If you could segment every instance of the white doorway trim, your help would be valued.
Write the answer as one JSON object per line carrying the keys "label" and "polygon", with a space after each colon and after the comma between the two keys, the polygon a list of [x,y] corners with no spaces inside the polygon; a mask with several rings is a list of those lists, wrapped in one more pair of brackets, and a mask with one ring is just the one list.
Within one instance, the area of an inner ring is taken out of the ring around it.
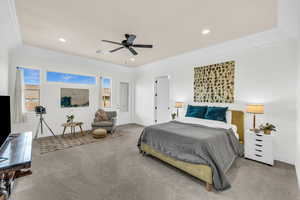
{"label": "white doorway trim", "polygon": [[[132,122],[132,82],[128,80],[119,80],[117,86],[118,95],[117,99],[118,99],[117,107],[118,117],[117,115],[118,120],[117,121],[117,125],[121,125],[128,124]],[[122,104],[121,99],[121,85],[123,84],[127,84],[128,86],[128,96],[127,98],[128,102],[128,107],[126,112],[122,111],[121,104]]]}
{"label": "white doorway trim", "polygon": [[[168,80],[168,84],[166,93],[165,97],[167,97],[166,102],[165,100],[164,104],[169,104],[167,105],[168,111],[166,110],[164,111],[169,112],[164,114],[166,115],[165,118],[166,118],[165,121],[169,121],[168,118],[170,118],[170,77],[169,75],[164,75],[166,76],[159,76],[154,78],[153,83],[154,96],[153,97],[154,102],[153,107],[153,122],[154,124],[162,122],[158,119],[157,114],[158,109],[157,100],[157,84],[159,79],[166,79]],[[167,117],[168,115],[169,117]]]}

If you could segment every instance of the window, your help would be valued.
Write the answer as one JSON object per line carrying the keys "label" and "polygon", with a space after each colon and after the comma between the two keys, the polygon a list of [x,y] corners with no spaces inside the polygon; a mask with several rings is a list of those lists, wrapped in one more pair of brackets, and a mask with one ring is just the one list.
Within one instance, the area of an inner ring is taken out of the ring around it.
{"label": "window", "polygon": [[112,107],[111,106],[112,102],[111,95],[111,88],[112,82],[111,78],[107,78],[103,77],[99,79],[101,79],[101,87],[102,85],[101,92],[102,98],[101,105],[102,103],[101,107],[106,108]]}
{"label": "window", "polygon": [[52,72],[48,71],[47,74],[47,81],[50,82],[70,83],[75,84],[82,84],[95,85],[96,83],[96,78],[93,76],[89,76],[73,74],[56,72]]}
{"label": "window", "polygon": [[26,68],[20,67],[19,69],[23,72],[24,82],[24,89],[25,107],[26,111],[34,111],[34,110],[36,106],[40,105],[40,70],[36,69]]}

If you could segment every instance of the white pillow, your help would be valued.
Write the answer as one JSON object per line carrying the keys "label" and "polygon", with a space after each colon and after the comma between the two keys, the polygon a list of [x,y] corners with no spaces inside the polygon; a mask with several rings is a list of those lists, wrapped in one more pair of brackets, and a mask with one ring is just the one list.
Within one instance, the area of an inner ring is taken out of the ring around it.
{"label": "white pillow", "polygon": [[232,122],[232,114],[231,110],[227,110],[226,115],[226,120],[228,124],[231,124]]}

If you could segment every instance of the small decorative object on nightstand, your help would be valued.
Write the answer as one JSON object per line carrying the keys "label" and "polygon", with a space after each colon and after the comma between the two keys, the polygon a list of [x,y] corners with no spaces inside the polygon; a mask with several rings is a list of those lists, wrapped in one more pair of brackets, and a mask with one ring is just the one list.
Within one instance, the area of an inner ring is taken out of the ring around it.
{"label": "small decorative object on nightstand", "polygon": [[179,108],[182,108],[183,106],[183,102],[176,102],[175,104],[175,108],[177,108],[177,118],[179,115]]}
{"label": "small decorative object on nightstand", "polygon": [[264,134],[270,135],[272,132],[272,131],[276,132],[276,127],[272,124],[268,123],[264,124],[266,125],[262,124],[259,126],[260,130],[264,132]]}
{"label": "small decorative object on nightstand", "polygon": [[247,130],[245,136],[245,157],[249,159],[255,160],[263,163],[268,164],[273,166],[274,162],[273,153],[273,134],[267,135],[262,132],[254,132],[250,130]]}

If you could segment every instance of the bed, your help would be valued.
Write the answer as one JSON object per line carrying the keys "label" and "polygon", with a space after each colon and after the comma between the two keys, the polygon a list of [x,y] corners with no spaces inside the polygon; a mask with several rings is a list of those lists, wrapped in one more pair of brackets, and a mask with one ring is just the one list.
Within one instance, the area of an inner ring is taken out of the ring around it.
{"label": "bed", "polygon": [[[178,121],[172,121],[167,123],[150,126],[145,128],[139,139],[138,145],[140,152],[144,155],[148,154],[153,156],[205,182],[207,191],[211,191],[213,186],[217,191],[221,191],[230,188],[230,185],[226,178],[225,174],[237,157],[243,155],[243,149],[242,145],[244,141],[244,113],[241,111],[231,110],[231,123],[226,127],[219,126],[213,127],[215,125],[205,126],[199,125],[191,119],[190,123],[184,120]],[[209,132],[206,134],[198,134],[198,131]],[[198,136],[202,139],[198,141]]]}

